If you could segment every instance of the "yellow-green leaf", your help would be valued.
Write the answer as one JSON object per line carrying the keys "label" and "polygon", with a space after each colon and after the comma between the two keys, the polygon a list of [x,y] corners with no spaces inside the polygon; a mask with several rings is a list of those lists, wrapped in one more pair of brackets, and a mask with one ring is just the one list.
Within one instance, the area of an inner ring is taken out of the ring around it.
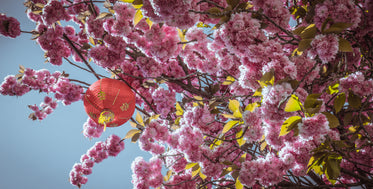
{"label": "yellow-green leaf", "polygon": [[119,0],[119,1],[127,3],[131,3],[135,0]]}
{"label": "yellow-green leaf", "polygon": [[233,114],[234,117],[237,118],[242,118],[242,115],[241,110],[237,109],[239,110],[236,110]]}
{"label": "yellow-green leaf", "polygon": [[338,93],[339,91],[339,83],[334,83],[336,84],[329,85],[327,92],[327,93],[332,95]]}
{"label": "yellow-green leaf", "polygon": [[287,112],[291,112],[298,111],[302,110],[301,105],[302,107],[300,100],[299,102],[299,98],[294,94],[293,93],[286,104],[285,109],[283,109]]}
{"label": "yellow-green leaf", "polygon": [[259,106],[260,105],[256,102],[254,103],[249,104],[245,107],[245,111],[248,111],[253,112],[257,106],[258,108]]}
{"label": "yellow-green leaf", "polygon": [[176,115],[178,116],[182,116],[184,112],[179,103],[177,101],[176,106]]}
{"label": "yellow-green leaf", "polygon": [[236,140],[240,147],[244,144],[245,144],[246,141],[244,139],[242,135],[243,135],[243,130],[245,129],[240,129],[239,132],[236,133],[236,138],[239,138],[237,139]]}
{"label": "yellow-green leaf", "polygon": [[329,124],[329,128],[335,128],[339,126],[340,125],[339,121],[336,116],[328,112],[322,112],[322,114],[323,114],[327,117]]}
{"label": "yellow-green leaf", "polygon": [[222,132],[223,134],[229,131],[232,127],[236,125],[239,121],[234,120],[230,120],[232,121],[229,121],[225,124]]}
{"label": "yellow-green leaf", "polygon": [[137,10],[134,17],[134,21],[133,21],[135,26],[140,22],[143,17],[143,15],[141,9],[137,9]]}
{"label": "yellow-green leaf", "polygon": [[188,163],[185,168],[185,170],[187,170],[194,167],[195,166],[199,164],[197,163]]}
{"label": "yellow-green leaf", "polygon": [[318,99],[321,95],[322,94],[312,94],[308,95],[304,103],[304,108],[307,113],[311,116],[315,114],[316,113],[318,113],[323,103],[323,101]]}
{"label": "yellow-green leaf", "polygon": [[339,51],[342,52],[353,52],[353,49],[350,43],[350,42],[345,39],[341,37],[339,37]]}
{"label": "yellow-green leaf", "polygon": [[262,94],[262,88],[260,88],[256,90],[252,96],[262,96],[261,92]]}
{"label": "yellow-green leaf", "polygon": [[145,18],[147,19],[145,20],[148,25],[149,25],[149,29],[151,29],[151,28],[153,24],[153,23],[149,18]]}
{"label": "yellow-green leaf", "polygon": [[279,136],[282,136],[287,134],[293,129],[297,127],[297,124],[301,122],[302,118],[299,116],[291,116],[293,117],[289,117],[286,121],[285,120],[281,127],[281,130]]}
{"label": "yellow-green leaf", "polygon": [[131,129],[131,130],[127,132],[126,137],[125,135],[124,139],[132,138],[136,133],[140,133],[140,130],[136,129]]}
{"label": "yellow-green leaf", "polygon": [[89,37],[89,42],[93,45],[95,45],[95,42],[93,38],[91,37]]}
{"label": "yellow-green leaf", "polygon": [[221,84],[224,85],[228,85],[232,84],[235,80],[232,76],[227,76],[226,80]]}
{"label": "yellow-green leaf", "polygon": [[233,112],[237,111],[238,110],[239,110],[240,105],[239,101],[235,100],[229,100],[229,109]]}
{"label": "yellow-green leaf", "polygon": [[145,126],[144,123],[143,119],[139,112],[137,112],[136,119],[136,120],[140,125]]}
{"label": "yellow-green leaf", "polygon": [[243,189],[243,184],[240,182],[239,177],[236,179],[235,188],[238,189]]}
{"label": "yellow-green leaf", "polygon": [[346,100],[346,96],[344,92],[341,93],[335,98],[334,103],[333,105],[336,112],[337,113],[341,110],[344,105]]}
{"label": "yellow-green leaf", "polygon": [[229,114],[222,114],[223,117],[230,119],[231,118],[235,118],[233,115]]}
{"label": "yellow-green leaf", "polygon": [[[187,39],[186,41],[185,36],[186,30],[181,30],[177,28],[178,34],[181,42],[187,42]],[[183,44],[182,49],[184,49],[186,45],[187,44]]]}
{"label": "yellow-green leaf", "polygon": [[267,142],[265,141],[263,141],[260,146],[260,151],[263,151],[266,147],[267,146]]}
{"label": "yellow-green leaf", "polygon": [[198,22],[196,26],[200,28],[202,27],[205,28],[210,28],[210,26],[206,24],[205,24],[202,22]]}
{"label": "yellow-green leaf", "polygon": [[274,83],[275,78],[274,77],[274,71],[273,69],[269,71],[264,74],[259,81],[258,81],[262,88],[269,85],[273,85]]}
{"label": "yellow-green leaf", "polygon": [[205,175],[200,171],[199,174],[200,177],[204,180],[208,177]]}

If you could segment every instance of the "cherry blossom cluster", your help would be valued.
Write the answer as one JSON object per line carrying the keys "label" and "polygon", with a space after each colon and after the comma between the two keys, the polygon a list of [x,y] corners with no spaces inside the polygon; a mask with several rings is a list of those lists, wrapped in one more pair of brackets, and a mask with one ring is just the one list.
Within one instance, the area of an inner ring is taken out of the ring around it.
{"label": "cherry blossom cluster", "polygon": [[[50,73],[49,71],[44,69],[40,70],[35,70],[28,68],[24,69],[21,69],[20,74],[16,76],[11,75],[6,77],[4,82],[0,86],[0,91],[2,95],[17,96],[21,96],[33,90],[41,92],[50,93],[54,93],[54,98],[60,101],[65,105],[69,105],[74,102],[81,100],[83,92],[83,88],[80,86],[70,82],[70,81],[66,76],[59,72]],[[35,114],[37,119],[41,120],[45,118],[47,114],[51,114],[58,104],[49,97],[45,97],[44,102],[40,105],[41,109],[35,105],[29,107],[35,112]]]}
{"label": "cherry blossom cluster", "polygon": [[42,120],[47,117],[47,115],[51,114],[57,106],[57,102],[50,97],[46,96],[44,99],[44,103],[43,101],[40,105],[40,109],[37,105],[29,105],[29,108],[35,113],[32,113],[30,118],[36,120],[34,119]]}
{"label": "cherry blossom cluster", "polygon": [[[373,83],[371,78],[373,23],[372,5],[371,1],[335,0],[316,1],[252,0],[228,1],[143,0],[141,7],[136,0],[131,4],[113,0],[107,1],[101,6],[83,0],[65,1],[28,0],[28,17],[36,23],[35,35],[49,62],[55,65],[62,65],[62,59],[72,57],[75,61],[83,62],[89,67],[89,60],[114,74],[114,78],[126,81],[136,93],[136,104],[143,109],[145,122],[137,119],[139,148],[154,155],[148,162],[139,156],[132,164],[134,188],[194,188],[198,185],[209,188],[239,186],[239,181],[246,187],[280,187],[284,186],[301,187],[321,183],[331,187],[334,181],[344,186],[371,179],[373,173],[372,169],[373,149],[370,144],[373,131],[371,120],[372,93]],[[72,82],[59,72],[52,74],[45,70],[26,69],[18,75],[6,77],[0,88],[1,95],[20,96],[32,90],[54,93],[55,100],[47,96],[40,106],[30,106],[36,119],[42,119],[56,107],[56,99],[67,105],[81,99],[84,89]],[[80,163],[75,164],[70,174],[71,183],[79,187],[87,182],[87,175],[91,174],[93,165],[111,156],[115,156],[124,149],[124,144],[118,136],[113,135],[104,142],[98,142],[82,156]],[[339,171],[338,179],[329,178],[330,170],[324,171],[323,176],[306,184],[303,179],[315,179],[307,171],[310,159],[318,149],[329,144],[323,152],[328,156],[338,154],[341,160],[334,171]],[[19,35],[19,22],[0,14],[1,34],[12,37]],[[83,126],[83,135],[89,138],[99,137],[104,129],[89,118]],[[297,120],[287,134],[283,132],[286,121],[296,116]],[[300,108],[295,111],[285,110],[296,96]],[[326,31],[332,24],[353,24],[348,28],[333,28],[337,31]],[[338,102],[342,92],[350,95],[341,101],[345,108],[340,108]],[[355,104],[347,103],[352,97],[351,92],[358,97]],[[163,180],[162,165],[169,170],[169,174]],[[57,21],[70,21],[74,26],[59,25]],[[331,89],[336,86],[333,81],[340,85],[331,93]],[[305,28],[300,34],[293,30]],[[300,51],[301,44],[306,48]],[[193,168],[185,169],[192,164]],[[317,99],[309,99],[314,95]]]}
{"label": "cherry blossom cluster", "polygon": [[132,184],[133,182],[135,188],[147,188],[152,187],[156,188],[161,186],[163,181],[163,176],[161,172],[162,170],[162,163],[161,159],[156,158],[152,158],[149,162],[147,162],[141,157],[137,157],[132,163],[131,168],[133,173],[132,178]]}
{"label": "cherry blossom cluster", "polygon": [[103,132],[104,131],[104,127],[102,125],[98,124],[94,121],[92,119],[88,118],[86,122],[83,125],[83,135],[88,138],[99,138]]}
{"label": "cherry blossom cluster", "polygon": [[14,38],[20,35],[21,34],[20,25],[19,21],[16,19],[12,17],[7,17],[5,14],[1,13],[0,14],[0,34],[5,36],[8,37]]}
{"label": "cherry blossom cluster", "polygon": [[92,174],[92,169],[95,163],[99,163],[106,159],[110,156],[117,156],[124,148],[124,143],[121,138],[116,135],[112,135],[107,138],[105,142],[96,142],[94,146],[89,149],[86,154],[82,155],[79,163],[75,163],[70,173],[70,183],[76,186],[81,187],[82,184],[86,184],[88,180],[86,176]]}

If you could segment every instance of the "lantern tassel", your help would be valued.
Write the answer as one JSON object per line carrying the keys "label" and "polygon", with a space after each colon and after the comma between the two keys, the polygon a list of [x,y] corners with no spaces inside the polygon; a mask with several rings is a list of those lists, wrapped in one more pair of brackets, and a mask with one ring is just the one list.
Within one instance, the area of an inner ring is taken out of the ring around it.
{"label": "lantern tassel", "polygon": [[113,113],[110,111],[104,110],[106,111],[102,111],[98,120],[99,124],[103,124],[104,126],[104,132],[106,129],[107,124],[106,126],[106,124],[114,120],[114,113]]}

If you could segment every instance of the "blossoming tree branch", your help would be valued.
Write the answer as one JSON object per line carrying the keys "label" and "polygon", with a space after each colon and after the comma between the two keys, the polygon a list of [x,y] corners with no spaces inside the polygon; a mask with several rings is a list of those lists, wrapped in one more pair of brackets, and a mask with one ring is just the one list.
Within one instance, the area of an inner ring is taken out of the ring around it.
{"label": "blossoming tree branch", "polygon": [[[140,148],[154,156],[148,161],[139,156],[132,164],[134,188],[231,188],[290,187],[296,188],[335,187],[346,188],[356,186],[367,188],[373,187],[373,79],[373,1],[369,0],[110,0],[103,1],[83,0],[28,0],[24,3],[29,19],[35,23],[35,30],[22,32],[19,21],[4,14],[0,15],[0,31],[2,35],[13,38],[23,33],[31,36],[45,52],[46,61],[57,66],[64,64],[92,74],[99,80],[106,78],[118,81],[134,93],[136,114],[127,118],[133,128],[124,136],[113,135],[102,142],[98,142],[83,155],[73,167],[70,173],[70,183],[82,188],[96,164],[111,156],[119,154],[128,140],[138,143]],[[33,90],[41,92],[47,96],[40,106],[28,106],[31,110],[30,119],[43,120],[60,104],[66,105],[86,99],[85,94],[91,84],[71,78],[65,73],[21,67],[18,74],[7,76],[0,88],[1,95],[21,96]],[[106,126],[119,126],[107,124],[118,115],[105,110],[98,118],[88,113],[83,133],[86,138],[100,137]],[[94,63],[109,73],[101,76],[92,68]],[[96,95],[102,100],[111,95],[105,90]],[[117,109],[126,110],[132,105],[124,103]],[[121,98],[119,91],[113,95],[114,101]]]}

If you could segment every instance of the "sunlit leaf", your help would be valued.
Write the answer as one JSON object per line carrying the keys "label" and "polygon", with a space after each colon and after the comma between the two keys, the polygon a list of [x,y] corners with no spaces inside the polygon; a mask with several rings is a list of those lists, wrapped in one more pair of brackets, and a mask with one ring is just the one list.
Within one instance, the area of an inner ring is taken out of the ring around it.
{"label": "sunlit leaf", "polygon": [[236,179],[235,186],[235,188],[238,189],[243,189],[243,184],[240,182],[239,177]]}
{"label": "sunlit leaf", "polygon": [[232,84],[235,80],[232,76],[227,76],[226,80],[221,84],[224,85],[228,85]]}
{"label": "sunlit leaf", "polygon": [[137,112],[136,116],[136,120],[140,125],[145,126],[144,123],[143,119],[139,112]]}
{"label": "sunlit leaf", "polygon": [[229,100],[229,109],[233,112],[237,111],[238,109],[239,111],[240,105],[239,101],[235,100]]}
{"label": "sunlit leaf", "polygon": [[177,101],[176,104],[176,115],[178,116],[182,116],[184,112],[179,103]]}
{"label": "sunlit leaf", "polygon": [[166,181],[167,182],[170,178],[172,174],[173,171],[172,170],[168,170],[165,176],[164,177],[164,181]]}
{"label": "sunlit leaf", "polygon": [[127,3],[131,3],[135,0],[119,0],[119,1]]}
{"label": "sunlit leaf", "polygon": [[197,165],[199,164],[197,163],[188,163],[185,168],[185,170],[191,169],[192,168]]}
{"label": "sunlit leaf", "polygon": [[257,106],[258,108],[259,106],[260,105],[256,102],[254,103],[249,104],[245,107],[245,111],[248,111],[253,112]]}
{"label": "sunlit leaf", "polygon": [[137,9],[137,10],[134,17],[134,21],[133,21],[135,26],[142,20],[143,16],[141,9]]}
{"label": "sunlit leaf", "polygon": [[338,93],[339,91],[339,83],[335,83],[333,84],[328,86],[327,93],[332,95]]}
{"label": "sunlit leaf", "polygon": [[296,125],[301,122],[302,118],[299,116],[291,116],[293,117],[289,117],[286,121],[285,120],[281,127],[281,130],[279,136],[282,136],[287,134],[293,129],[298,126]]}
{"label": "sunlit leaf", "polygon": [[145,20],[148,25],[149,25],[149,29],[151,29],[151,28],[153,24],[153,23],[149,18],[145,18],[147,19]]}
{"label": "sunlit leaf", "polygon": [[203,171],[200,171],[199,174],[200,177],[204,180],[208,177],[201,172]]}
{"label": "sunlit leaf", "polygon": [[236,125],[239,121],[234,120],[230,120],[232,121],[229,121],[225,124],[222,132],[223,134],[229,131],[232,127]]}
{"label": "sunlit leaf", "polygon": [[299,100],[298,96],[297,96],[294,94],[293,93],[286,104],[285,109],[283,109],[287,112],[291,112],[298,111],[302,110],[301,106],[301,102]]}
{"label": "sunlit leaf", "polygon": [[110,13],[106,12],[103,12],[99,14],[96,18],[96,20],[101,19],[108,18],[114,16]]}
{"label": "sunlit leaf", "polygon": [[243,133],[244,129],[240,129],[240,131],[236,133],[236,138],[239,138],[235,140],[237,141],[237,142],[240,147],[244,144],[245,144],[246,141],[244,139],[242,135],[243,135]]}
{"label": "sunlit leaf", "polygon": [[131,129],[131,130],[127,132],[126,137],[125,135],[124,139],[132,138],[136,133],[140,133],[141,131],[137,129]]}
{"label": "sunlit leaf", "polygon": [[200,164],[198,164],[192,168],[192,177],[194,177],[200,173],[201,169],[202,168],[198,165]]}

